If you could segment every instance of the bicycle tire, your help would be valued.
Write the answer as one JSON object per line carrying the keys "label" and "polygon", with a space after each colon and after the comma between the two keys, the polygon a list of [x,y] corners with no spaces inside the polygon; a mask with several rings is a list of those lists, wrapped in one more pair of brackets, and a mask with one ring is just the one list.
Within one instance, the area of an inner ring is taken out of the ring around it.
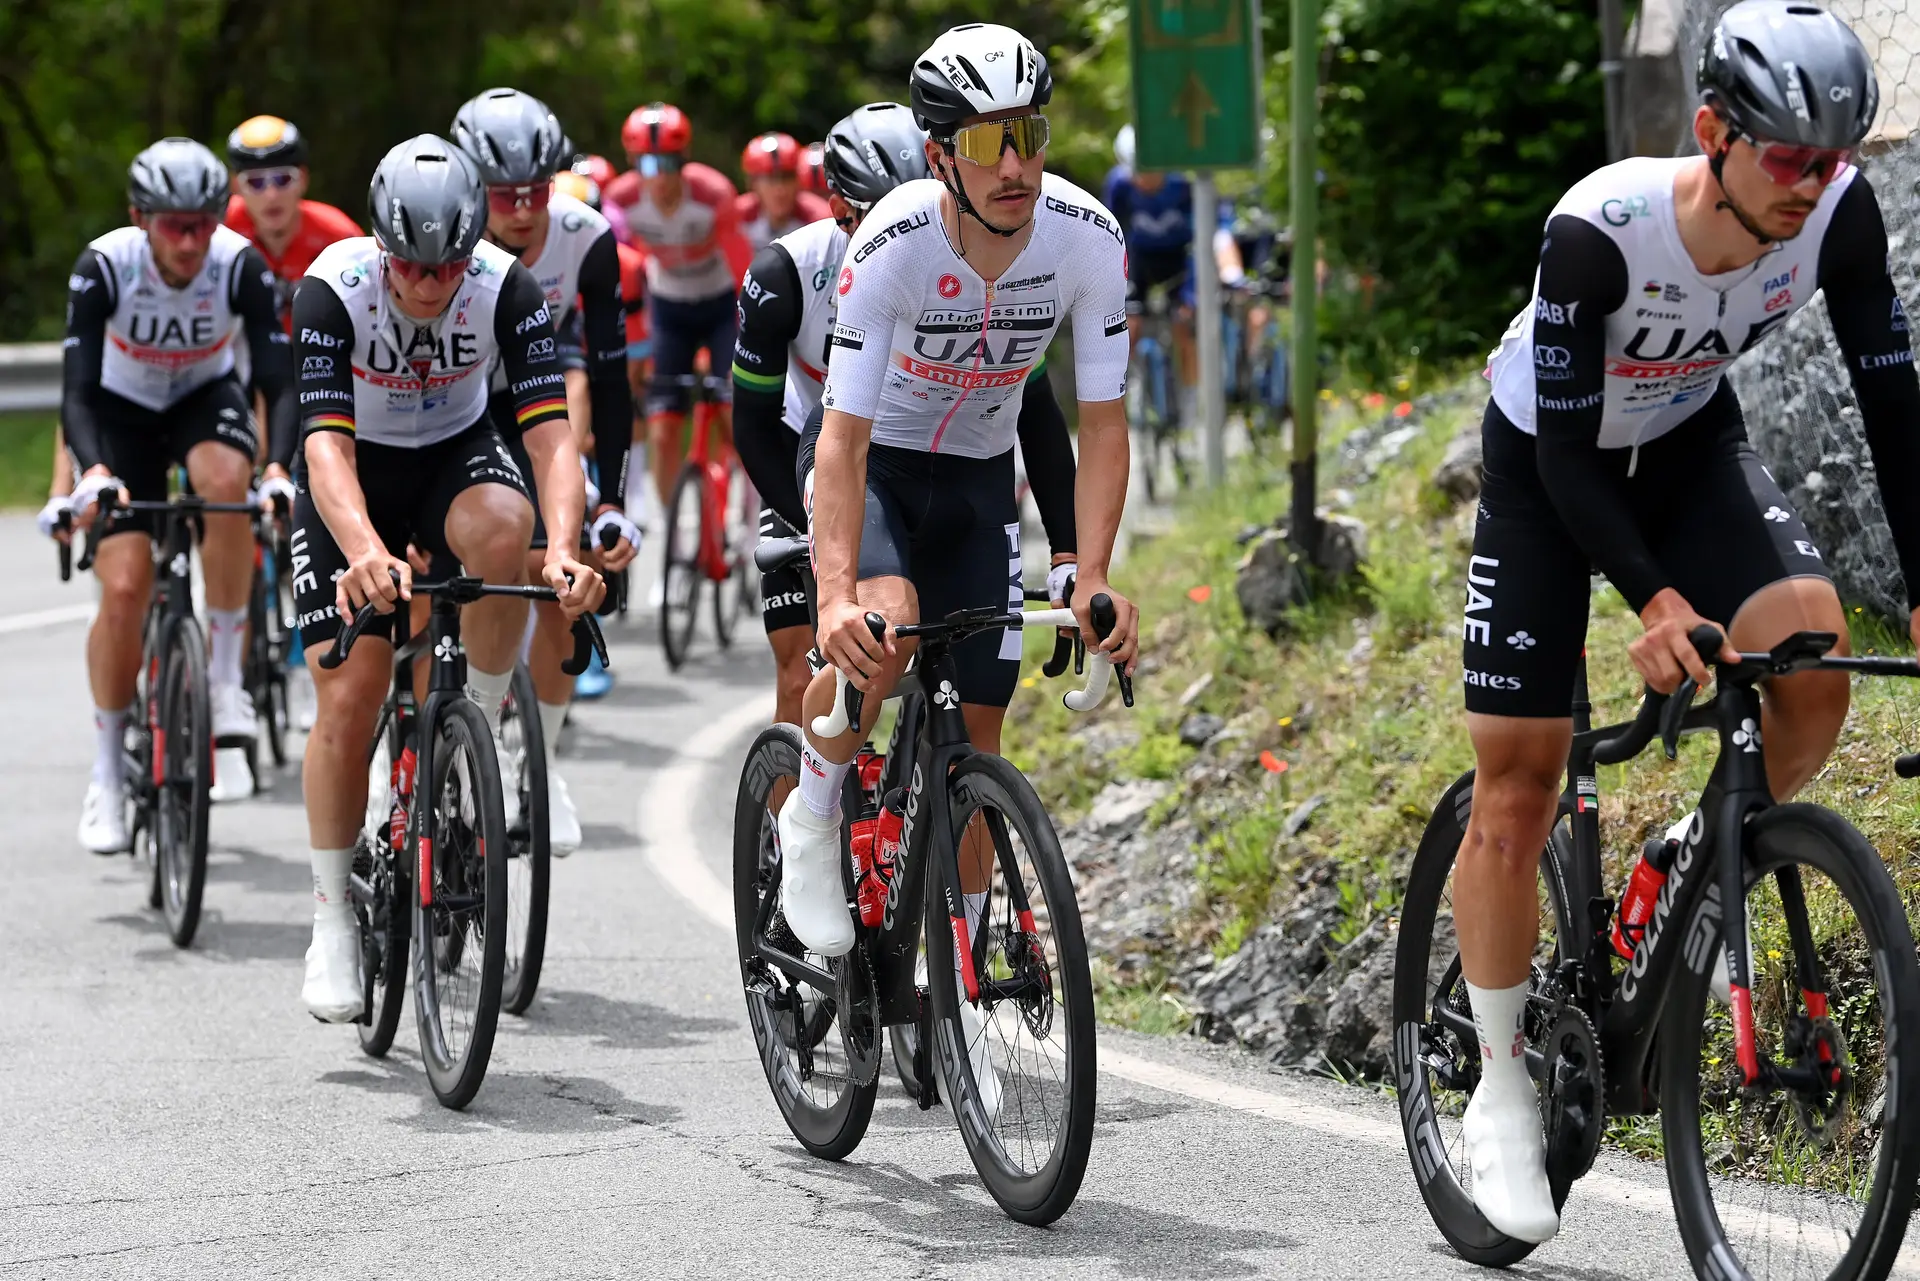
{"label": "bicycle tire", "polygon": [[291,731],[291,720],[286,662],[291,624],[294,617],[290,580],[280,568],[276,567],[273,596],[263,603],[263,614],[268,641],[265,647],[266,676],[264,683],[266,693],[265,714],[269,750],[276,768],[283,767],[288,763],[287,738]]}
{"label": "bicycle tire", "polygon": [[[413,899],[415,1007],[422,1061],[435,1096],[446,1107],[457,1111],[470,1103],[484,1080],[496,1031],[504,967],[506,900],[506,838],[498,767],[486,718],[478,707],[461,697],[435,699],[432,774],[417,791],[412,831],[413,863],[425,886]],[[442,1023],[443,1014],[453,1005],[471,1009],[471,1022],[456,1046]],[[467,969],[476,944],[480,954],[475,968]],[[472,982],[455,986],[456,971]]]}
{"label": "bicycle tire", "polygon": [[[1024,848],[1041,898],[1033,915],[1045,914],[1057,965],[1045,965],[1046,940],[1013,928],[1010,905],[1003,914],[990,898],[978,928],[1007,944],[1007,972],[1017,975],[1031,966],[1014,960],[1015,951],[1033,957],[1026,939],[1038,944],[1042,972],[1026,990],[1039,995],[1009,1011],[1010,998],[983,1013],[982,1034],[991,1060],[996,1035],[1005,1046],[1009,1022],[1016,1040],[1044,1017],[1046,1039],[1064,1015],[1063,1067],[1045,1069],[1065,1098],[1043,1100],[1037,1080],[1030,1089],[1020,1074],[1017,1107],[1008,1096],[1009,1067],[1022,1057],[1010,1051],[994,1068],[999,1079],[997,1116],[988,1118],[969,1055],[941,874],[928,874],[924,930],[932,1008],[931,1025],[942,1088],[973,1164],[991,1195],[1011,1219],[1037,1227],[1053,1223],[1072,1205],[1084,1177],[1091,1146],[1097,1099],[1096,1029],[1088,955],[1070,875],[1049,816],[1027,779],[1004,757],[979,752],[958,763],[950,778],[954,824],[946,839],[959,842],[973,814],[994,811]],[[1028,1118],[1030,1093],[1044,1120],[1061,1121],[1043,1154],[1023,1139],[1020,1146],[1036,1153],[1032,1168],[1016,1165],[999,1126],[1013,1115]],[[996,830],[997,877],[1021,874],[1019,859]]]}
{"label": "bicycle tire", "polygon": [[161,669],[160,717],[164,732],[162,781],[156,796],[155,847],[162,910],[172,942],[181,949],[190,946],[197,929],[206,879],[213,745],[205,644],[196,621],[181,617],[168,629]]}
{"label": "bicycle tire", "polygon": [[[1419,1191],[1434,1222],[1452,1249],[1468,1262],[1490,1267],[1507,1267],[1528,1256],[1536,1247],[1499,1232],[1483,1217],[1449,1162],[1447,1146],[1440,1132],[1423,1045],[1434,986],[1433,942],[1442,899],[1470,815],[1474,775],[1471,771],[1450,786],[1430,818],[1408,873],[1396,951],[1392,1001],[1393,1057],[1403,1130]],[[1457,987],[1457,953],[1441,975],[1450,989]],[[1476,1074],[1479,1052],[1477,1040],[1469,1047]]]}
{"label": "bicycle tire", "polygon": [[501,761],[503,788],[512,783],[519,789],[521,825],[508,830],[507,954],[501,1001],[503,1011],[520,1016],[533,1003],[543,964],[548,921],[551,861],[547,764],[536,689],[525,661],[517,663],[502,712],[501,742],[513,746],[510,728],[517,723],[520,747],[514,779],[507,777],[509,762]]}
{"label": "bicycle tire", "polygon": [[[864,1084],[848,1078],[830,1103],[817,1103],[808,1090],[815,1072],[813,1054],[824,1037],[816,1038],[809,1024],[773,1006],[774,999],[802,1000],[798,984],[782,992],[758,954],[757,920],[766,894],[778,894],[779,867],[767,834],[774,819],[767,802],[778,780],[799,778],[801,742],[798,727],[776,724],[760,732],[747,756],[737,790],[733,844],[733,891],[736,938],[749,1021],[773,1097],[790,1131],[809,1153],[827,1160],[841,1160],[859,1146],[868,1128],[878,1088],[878,1074]],[[852,957],[864,955],[858,947]]]}
{"label": "bicycle tire", "polygon": [[[677,478],[667,510],[659,622],[663,651],[670,670],[678,671],[689,655],[698,613],[700,590],[705,578],[700,569],[699,535],[705,518],[704,474],[696,464],[687,463]],[[683,504],[691,504],[691,520],[683,529]]]}
{"label": "bicycle tire", "polygon": [[[415,811],[409,815],[400,850],[393,847],[389,822],[392,800],[391,762],[403,756],[400,732],[389,702],[369,753],[369,795],[388,798],[376,812],[372,807],[359,844],[367,857],[363,868],[358,849],[354,866],[373,890],[373,902],[364,909],[362,945],[367,1010],[357,1029],[363,1051],[373,1058],[385,1057],[396,1035],[409,982],[409,951],[412,917],[409,869],[410,832],[417,819],[419,785],[415,784]],[[388,751],[381,753],[382,738]]]}
{"label": "bicycle tire", "polygon": [[757,536],[759,507],[750,483],[739,463],[729,463],[725,505],[718,513],[721,527],[716,540],[721,549],[726,571],[725,577],[714,582],[712,609],[717,642],[723,651],[730,650],[741,616],[746,612],[747,596],[746,591],[751,575],[751,560],[748,550]]}
{"label": "bicycle tire", "polygon": [[[1783,804],[1764,811],[1745,824],[1750,897],[1776,868],[1792,865],[1819,870],[1841,892],[1865,933],[1883,1004],[1882,1034],[1910,1041],[1920,1013],[1920,965],[1901,899],[1875,848],[1843,818],[1815,804]],[[1677,1218],[1690,1259],[1699,1275],[1750,1275],[1716,1208],[1702,1133],[1700,1064],[1713,949],[1688,947],[1691,964],[1679,964],[1662,1013],[1660,1063],[1662,1124],[1668,1176]],[[1887,1041],[1882,1058],[1898,1066],[1881,1080],[1886,1090],[1872,1186],[1859,1226],[1837,1233],[1850,1244],[1829,1276],[1835,1281],[1878,1281],[1888,1275],[1901,1251],[1920,1161],[1920,1052]],[[1703,894],[1684,938],[1721,945],[1719,896]],[[1865,1040],[1864,1014],[1851,999],[1843,1018],[1857,1047]],[[1789,1245],[1769,1229],[1765,1236],[1768,1259]],[[1762,1018],[1764,987],[1755,981],[1756,1022]],[[1736,1223],[1751,1211],[1731,1204]],[[1812,1227],[1794,1217],[1797,1232]]]}

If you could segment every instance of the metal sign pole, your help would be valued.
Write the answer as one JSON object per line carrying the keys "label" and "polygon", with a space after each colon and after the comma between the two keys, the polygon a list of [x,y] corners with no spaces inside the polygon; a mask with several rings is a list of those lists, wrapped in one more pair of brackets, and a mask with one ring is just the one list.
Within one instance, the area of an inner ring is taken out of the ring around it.
{"label": "metal sign pole", "polygon": [[1319,58],[1318,0],[1294,0],[1292,19],[1291,115],[1291,191],[1293,239],[1291,268],[1293,343],[1293,436],[1290,538],[1296,548],[1310,553],[1318,547],[1316,508],[1317,474],[1318,347],[1316,317],[1317,293],[1317,98]]}
{"label": "metal sign pole", "polygon": [[1195,174],[1193,186],[1194,229],[1193,254],[1196,273],[1195,317],[1198,378],[1196,405],[1203,434],[1206,475],[1209,485],[1219,486],[1224,478],[1224,406],[1221,293],[1217,262],[1213,250],[1214,232],[1218,222],[1218,197],[1212,172],[1203,170]]}

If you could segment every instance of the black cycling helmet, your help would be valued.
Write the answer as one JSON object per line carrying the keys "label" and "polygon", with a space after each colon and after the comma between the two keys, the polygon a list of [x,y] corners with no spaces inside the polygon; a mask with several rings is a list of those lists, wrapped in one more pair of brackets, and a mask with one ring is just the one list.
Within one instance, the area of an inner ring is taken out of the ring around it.
{"label": "black cycling helmet", "polygon": [[544,103],[510,87],[487,90],[462,106],[454,118],[450,135],[476,164],[485,185],[528,185],[545,181],[570,160],[566,139],[557,119]]}
{"label": "black cycling helmet", "polygon": [[434,266],[468,258],[486,230],[486,196],[478,168],[466,153],[443,138],[422,134],[391,149],[377,167],[369,192],[369,222],[380,249],[403,260]]}
{"label": "black cycling helmet", "polygon": [[823,168],[829,191],[858,206],[868,207],[901,183],[930,176],[925,151],[925,133],[914,124],[911,110],[896,102],[879,102],[858,108],[833,126],[824,142]]}
{"label": "black cycling helmet", "polygon": [[230,133],[227,142],[228,167],[235,172],[267,168],[298,167],[307,165],[308,151],[307,142],[300,130],[290,122],[277,116],[257,115],[243,122]]}
{"label": "black cycling helmet", "polygon": [[937,39],[915,62],[910,79],[910,101],[916,124],[936,138],[951,137],[953,128],[966,118],[1018,107],[1042,107],[1050,101],[1053,84],[1047,60],[1026,38],[1012,28],[995,24],[972,23],[952,28]]}
{"label": "black cycling helmet", "polygon": [[212,151],[199,142],[184,137],[168,137],[155,142],[136,155],[129,168],[128,199],[131,206],[142,213],[163,212],[195,212],[224,213],[229,198],[229,172]]}
{"label": "black cycling helmet", "polygon": [[1856,35],[1836,16],[1799,0],[1742,0],[1722,14],[1700,56],[1696,81],[1701,100],[1749,138],[1827,149],[1856,147],[1867,135],[1879,105],[1879,89],[1871,58]]}

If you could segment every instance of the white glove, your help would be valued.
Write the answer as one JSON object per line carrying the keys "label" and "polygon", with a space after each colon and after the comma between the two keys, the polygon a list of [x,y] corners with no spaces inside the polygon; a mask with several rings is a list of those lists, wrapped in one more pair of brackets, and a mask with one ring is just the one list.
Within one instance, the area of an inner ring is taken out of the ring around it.
{"label": "white glove", "polygon": [[61,518],[73,510],[68,496],[56,495],[49,498],[38,514],[36,521],[37,527],[41,535],[51,537]]}
{"label": "white glove", "polygon": [[1077,573],[1078,566],[1076,562],[1067,562],[1050,567],[1046,584],[1050,601],[1066,601],[1067,581]]}
{"label": "white glove", "polygon": [[264,508],[270,508],[276,500],[284,500],[285,509],[290,513],[296,494],[295,486],[290,479],[278,476],[272,476],[262,480],[252,501]]}
{"label": "white glove", "polygon": [[610,509],[598,515],[591,527],[591,543],[597,547],[603,546],[602,539],[603,531],[608,528],[619,530],[620,538],[638,550],[641,540],[641,533],[637,526],[617,509]]}
{"label": "white glove", "polygon": [[600,505],[601,500],[601,491],[594,481],[588,460],[582,455],[580,461],[585,487],[585,506],[588,511]]}
{"label": "white glove", "polygon": [[110,475],[93,475],[83,477],[79,480],[70,499],[70,509],[78,516],[85,517],[98,502],[101,494],[110,491],[116,491],[124,488],[124,483],[118,477]]}

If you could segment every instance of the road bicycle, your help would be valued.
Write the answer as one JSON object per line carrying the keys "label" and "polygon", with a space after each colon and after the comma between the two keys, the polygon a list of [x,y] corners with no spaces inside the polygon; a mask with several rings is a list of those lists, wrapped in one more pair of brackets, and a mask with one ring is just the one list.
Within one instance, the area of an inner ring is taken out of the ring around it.
{"label": "road bicycle", "polygon": [[[1243,416],[1250,437],[1257,442],[1275,438],[1289,415],[1288,351],[1279,334],[1279,307],[1287,292],[1285,283],[1251,276],[1230,291],[1222,319],[1225,399],[1228,410],[1238,410]],[[1261,324],[1254,324],[1254,312],[1263,305],[1267,313]]]}
{"label": "road bicycle", "polygon": [[[551,587],[486,584],[476,577],[454,576],[438,582],[414,582],[413,595],[431,599],[428,630],[414,637],[406,608],[393,609],[393,678],[370,749],[368,820],[356,846],[348,891],[360,932],[365,997],[358,1036],[367,1054],[384,1057],[395,1035],[407,985],[402,975],[412,946],[412,983],[422,1060],[434,1095],[448,1109],[465,1108],[484,1080],[506,987],[511,863],[526,856],[505,828],[500,769],[486,717],[465,694],[466,664],[460,641],[460,607],[490,596],[513,596],[533,601],[557,599]],[[574,621],[575,652],[562,669],[577,676],[593,653],[607,661],[599,623],[589,613]],[[372,604],[363,607],[318,661],[327,671],[338,667],[379,615]],[[431,655],[425,705],[416,704],[413,660]]]}
{"label": "road bicycle", "polygon": [[[161,910],[172,942],[181,949],[190,946],[197,930],[206,878],[214,749],[219,746],[212,733],[206,639],[193,610],[191,564],[196,526],[205,514],[260,515],[256,506],[244,503],[214,503],[187,492],[164,501],[121,501],[116,491],[104,493],[77,567],[83,572],[92,567],[99,535],[117,515],[159,514],[161,535],[154,543],[155,579],[142,631],[142,656],[136,683],[135,714],[127,720],[122,771],[127,784],[128,832],[132,851],[149,869],[148,904]],[[59,561],[63,580],[70,576],[70,547],[62,542]]]}
{"label": "road bicycle", "polygon": [[[950,647],[976,632],[1012,626],[1076,626],[1071,610],[1009,612],[986,606],[895,630],[898,638],[919,640],[915,664],[906,676],[921,696],[902,699],[893,745],[876,780],[899,822],[897,848],[880,851],[857,880],[851,855],[841,865],[858,941],[847,956],[830,960],[804,952],[778,911],[779,860],[772,798],[798,779],[801,738],[796,726],[776,725],[761,733],[747,756],[736,800],[734,867],[736,933],[750,1022],[774,1098],[794,1136],[814,1155],[841,1160],[864,1138],[877,1090],[885,1030],[904,1023],[916,1028],[914,1065],[922,1109],[933,1105],[936,1072],[977,1172],[1003,1210],[1018,1221],[1039,1225],[1056,1221],[1077,1195],[1091,1145],[1096,1080],[1094,1015],[1086,948],[1070,877],[1049,817],[1027,780],[1007,761],[969,746]],[[816,734],[835,736],[859,718],[861,698],[841,679],[832,714],[815,722]],[[1069,707],[1090,711],[1106,694],[1111,665],[1095,654],[1085,689],[1068,695]],[[963,892],[962,850],[988,889],[970,907]],[[1097,598],[1096,624],[1112,629],[1111,602]],[[849,814],[843,838],[866,816]],[[915,972],[924,940],[925,968]]]}
{"label": "road bicycle", "polygon": [[[284,767],[288,762],[287,741],[292,729],[288,690],[288,659],[297,640],[296,613],[293,602],[291,554],[285,522],[291,512],[283,501],[271,512],[254,511],[255,558],[247,611],[248,647],[244,665],[244,681],[265,734],[268,751],[275,767]],[[259,745],[256,739],[248,748],[248,764],[258,791],[263,774],[259,766]]]}
{"label": "road bicycle", "polygon": [[1176,487],[1184,489],[1189,481],[1188,464],[1182,450],[1178,379],[1175,372],[1173,324],[1173,295],[1185,282],[1184,275],[1151,286],[1147,291],[1128,378],[1126,400],[1129,421],[1141,446],[1143,476],[1149,501],[1157,501],[1164,494],[1163,463],[1170,468]]}
{"label": "road bicycle", "polygon": [[719,647],[729,649],[739,618],[758,609],[758,585],[748,553],[758,535],[759,500],[732,449],[720,436],[720,409],[731,390],[727,376],[696,373],[663,380],[666,384],[690,387],[694,394],[690,450],[673,489],[667,512],[660,621],[663,647],[670,669],[677,670],[688,658],[704,587],[711,586],[712,619]]}
{"label": "road bicycle", "polygon": [[[1719,663],[1720,633],[1704,626],[1690,638],[1714,671],[1715,697],[1695,708],[1690,679],[1670,698],[1648,691],[1632,723],[1592,729],[1584,667],[1576,680],[1568,782],[1542,862],[1546,928],[1534,960],[1525,1029],[1527,1067],[1540,1088],[1549,1178],[1557,1206],[1594,1161],[1608,1118],[1658,1113],[1676,1218],[1694,1271],[1703,1278],[1885,1278],[1899,1255],[1920,1168],[1920,1052],[1909,1044],[1920,1024],[1920,968],[1900,895],[1874,847],[1842,817],[1816,804],[1773,802],[1764,770],[1759,681],[1809,669],[1912,678],[1920,669],[1913,659],[1831,656],[1834,634],[1799,632],[1767,652]],[[1507,1267],[1534,1248],[1497,1232],[1475,1208],[1457,1116],[1480,1076],[1480,1052],[1454,940],[1449,876],[1474,803],[1471,772],[1452,785],[1435,809],[1410,870],[1401,918],[1393,995],[1394,1059],[1405,1138],[1421,1193],[1444,1237],[1464,1259]],[[1686,837],[1673,848],[1664,886],[1624,960],[1612,940],[1616,910],[1603,885],[1596,766],[1625,763],[1659,735],[1669,760],[1689,732],[1715,733],[1719,757]],[[1717,958],[1727,967],[1725,1004],[1711,995]],[[1902,777],[1920,776],[1920,756],[1895,762]]]}

